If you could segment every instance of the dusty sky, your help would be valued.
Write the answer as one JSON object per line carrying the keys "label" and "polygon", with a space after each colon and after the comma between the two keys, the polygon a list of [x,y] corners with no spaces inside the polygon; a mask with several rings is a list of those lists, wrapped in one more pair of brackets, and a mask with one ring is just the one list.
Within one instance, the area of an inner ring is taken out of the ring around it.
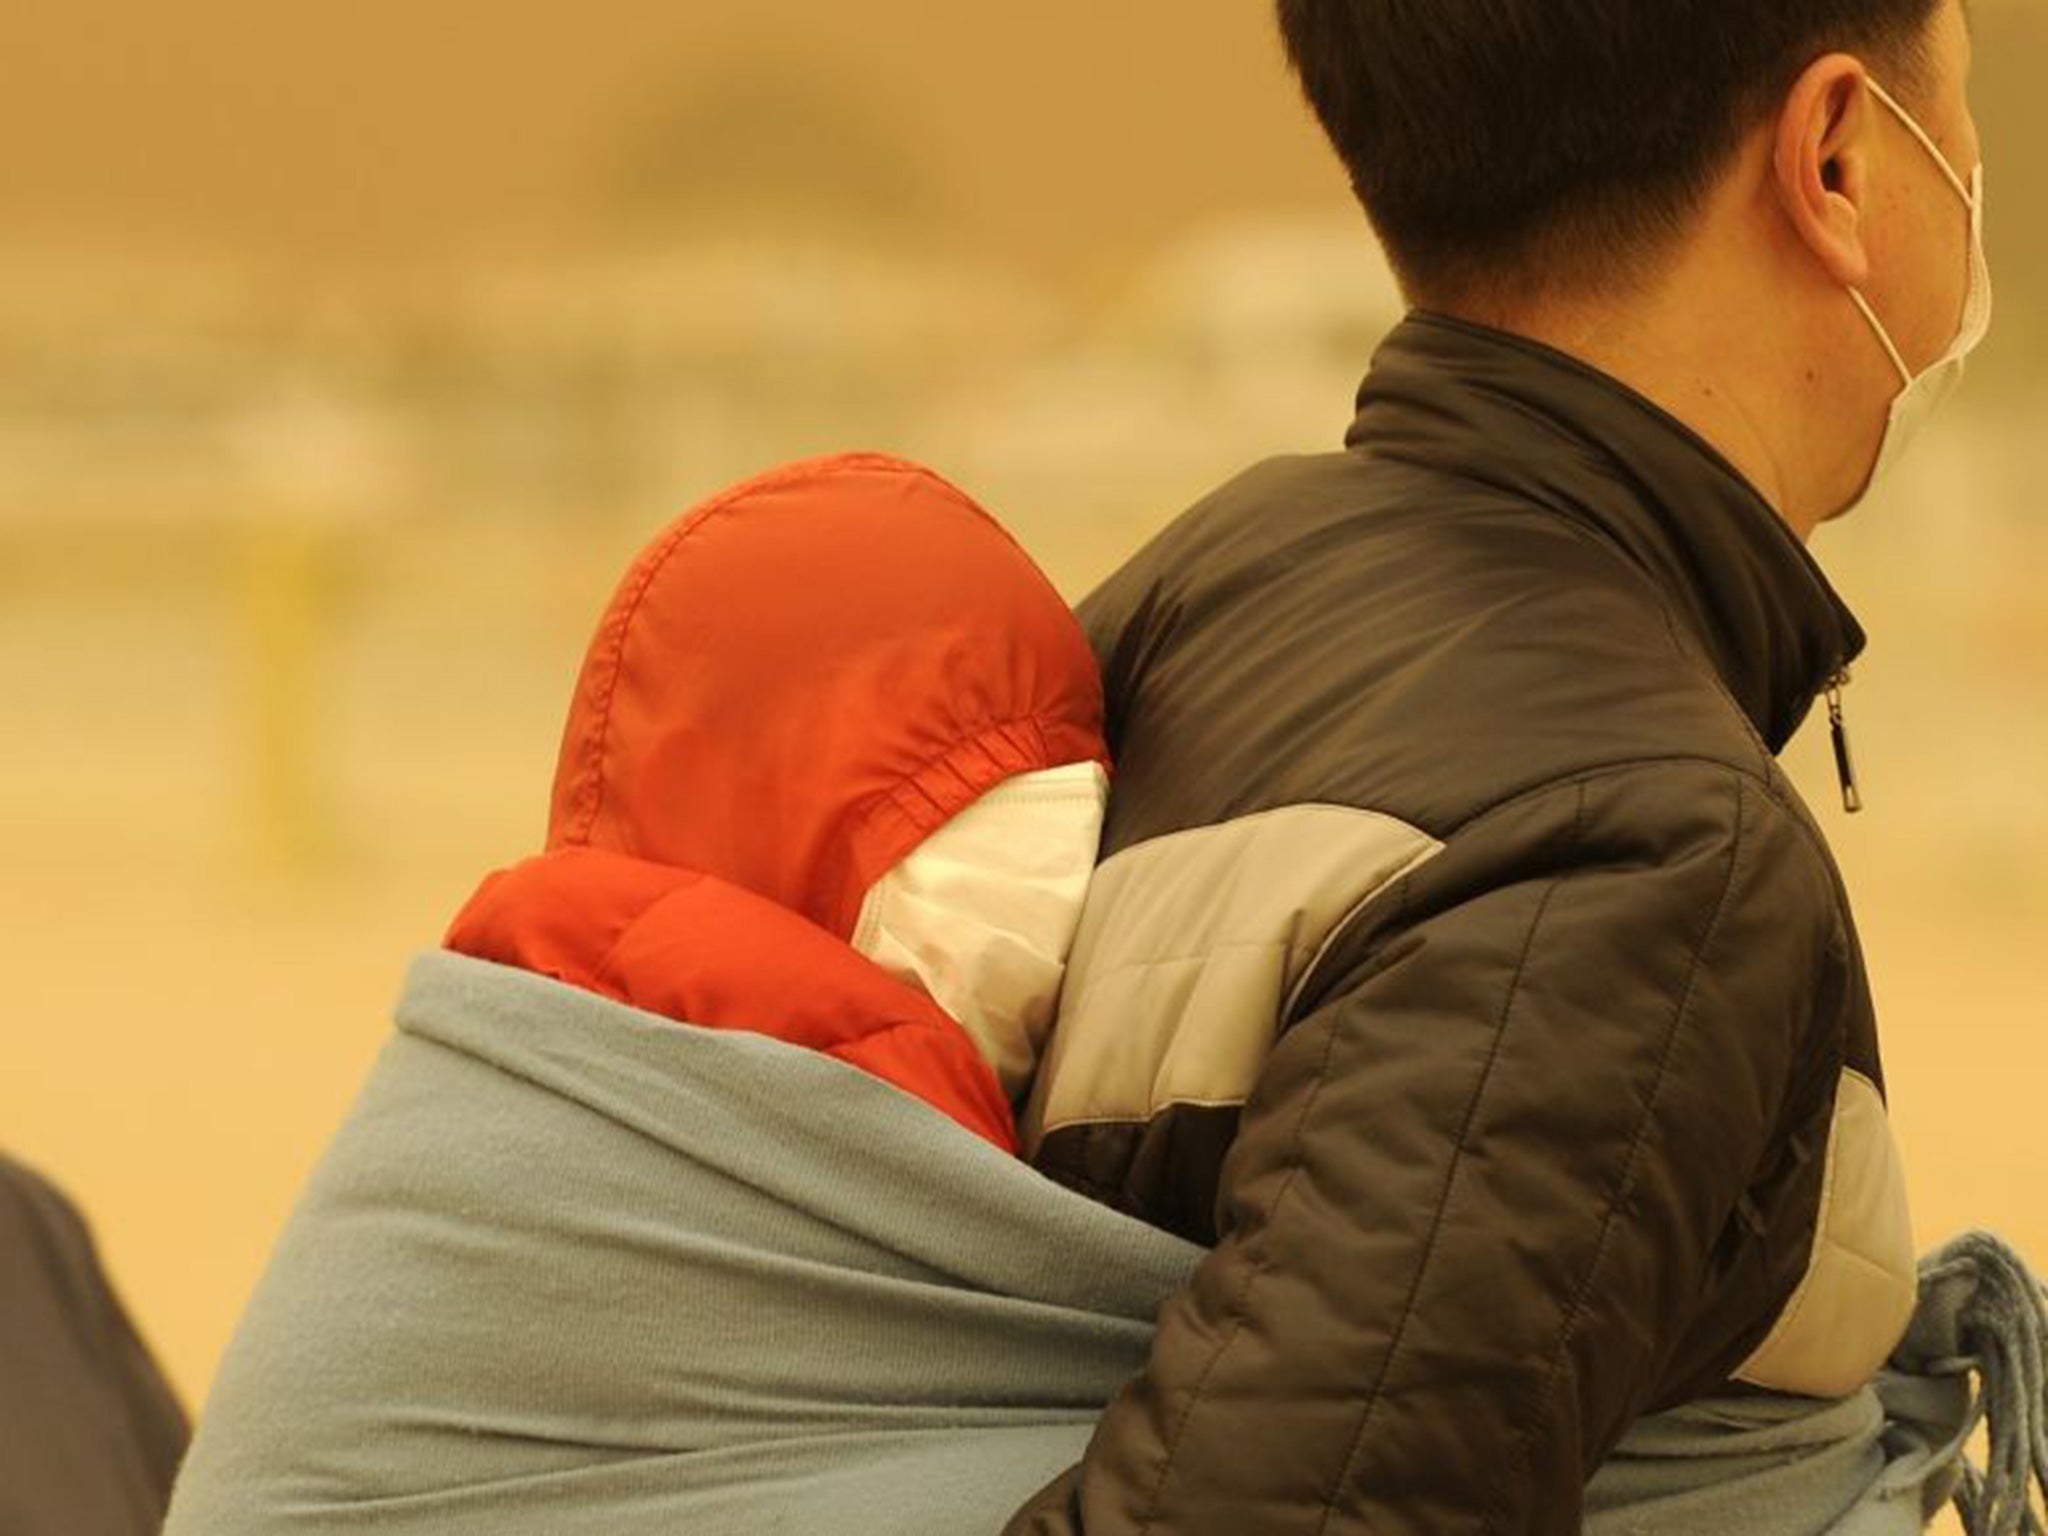
{"label": "dusty sky", "polygon": [[[920,240],[998,254],[1041,279],[1113,282],[1137,257],[1205,217],[1260,209],[1351,209],[1344,181],[1284,67],[1268,0],[1047,0],[1015,7],[947,0],[489,0],[352,0],[332,5],[246,0],[11,0],[0,36],[0,242],[21,236],[137,247],[163,240],[260,260],[291,280],[343,280],[535,242],[610,242],[655,224],[702,225],[763,204],[809,228],[846,215],[903,226]],[[2048,0],[1977,0],[1977,105],[1989,147],[1989,235],[2002,308],[1987,367],[2008,379],[2048,343],[2048,156]]]}
{"label": "dusty sky", "polygon": [[1015,8],[925,0],[649,3],[645,0],[357,0],[330,7],[262,0],[16,0],[6,26],[7,90],[0,94],[0,220],[19,228],[121,236],[167,231],[319,268],[422,255],[453,239],[573,235],[706,204],[679,194],[765,181],[789,197],[878,206],[1063,273],[1116,262],[1216,204],[1327,205],[1347,194],[1284,69],[1265,4],[1175,0],[1041,0]]}

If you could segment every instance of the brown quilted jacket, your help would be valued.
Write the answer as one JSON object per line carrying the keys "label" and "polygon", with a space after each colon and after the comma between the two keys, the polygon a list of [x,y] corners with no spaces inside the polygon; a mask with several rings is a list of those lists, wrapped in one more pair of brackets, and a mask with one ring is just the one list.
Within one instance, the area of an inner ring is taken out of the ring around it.
{"label": "brown quilted jacket", "polygon": [[1163,530],[1079,606],[1104,674],[1116,776],[1102,850],[1046,1058],[1019,1117],[1028,1158],[1063,1183],[1214,1247],[1187,1289],[1163,1305],[1148,1365],[1111,1404],[1082,1459],[1018,1511],[1005,1536],[1443,1536],[1580,1531],[1582,1487],[1635,1418],[1717,1389],[1845,1394],[1870,1377],[1902,1335],[1915,1298],[1914,1248],[1867,978],[1846,892],[1822,833],[1774,757],[1863,647],[1865,635],[1795,534],[1721,456],[1670,416],[1607,376],[1537,344],[1443,317],[1411,314],[1376,354],[1342,450],[1269,458],[1222,485]]}

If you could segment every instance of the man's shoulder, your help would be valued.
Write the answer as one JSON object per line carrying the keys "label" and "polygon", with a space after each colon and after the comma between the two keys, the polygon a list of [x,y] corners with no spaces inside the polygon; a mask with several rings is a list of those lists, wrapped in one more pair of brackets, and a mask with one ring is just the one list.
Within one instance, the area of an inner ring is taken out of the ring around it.
{"label": "man's shoulder", "polygon": [[1482,808],[1528,788],[1605,764],[1668,756],[1720,761],[1770,779],[1771,757],[1650,579],[1625,553],[1567,514],[1495,485],[1349,452],[1271,457],[1249,467],[1188,508],[1092,593],[1079,610],[1101,663],[1118,779],[1106,852],[1166,832],[1306,801],[1372,808],[1443,837]]}

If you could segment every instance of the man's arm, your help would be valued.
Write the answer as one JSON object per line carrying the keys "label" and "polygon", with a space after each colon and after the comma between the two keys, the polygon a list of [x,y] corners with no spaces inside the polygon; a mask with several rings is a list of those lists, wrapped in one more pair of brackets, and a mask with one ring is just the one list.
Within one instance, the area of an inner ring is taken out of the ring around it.
{"label": "man's arm", "polygon": [[1079,1464],[1051,1482],[1007,1523],[1003,1536],[1458,1536],[1462,1533],[1579,1533],[1583,1486],[1643,1408],[1697,1306],[1700,1278],[1769,1145],[1793,1077],[1832,1084],[1834,1069],[1798,1071],[1802,1056],[1842,1051],[1832,1020],[1812,1018],[1836,915],[1827,869],[1796,818],[1754,779],[1716,764],[1674,760],[1610,770],[1538,790],[1475,818],[1436,857],[1356,916],[1270,1057],[1221,1172],[1218,1245],[1161,1311],[1148,1364],[1111,1403]]}

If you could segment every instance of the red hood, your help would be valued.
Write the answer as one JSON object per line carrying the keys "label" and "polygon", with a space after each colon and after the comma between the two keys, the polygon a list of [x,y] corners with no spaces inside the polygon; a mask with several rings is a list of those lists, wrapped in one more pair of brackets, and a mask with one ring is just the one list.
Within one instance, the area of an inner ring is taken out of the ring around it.
{"label": "red hood", "polygon": [[878,453],[851,453],[788,465],[740,483],[682,516],[641,554],[617,592],[584,662],[558,763],[547,847],[591,846],[714,874],[783,905],[847,939],[867,887],[953,814],[1008,775],[1094,758],[1106,765],[1098,665],[1071,610],[1009,533],[961,491],[921,465]]}

